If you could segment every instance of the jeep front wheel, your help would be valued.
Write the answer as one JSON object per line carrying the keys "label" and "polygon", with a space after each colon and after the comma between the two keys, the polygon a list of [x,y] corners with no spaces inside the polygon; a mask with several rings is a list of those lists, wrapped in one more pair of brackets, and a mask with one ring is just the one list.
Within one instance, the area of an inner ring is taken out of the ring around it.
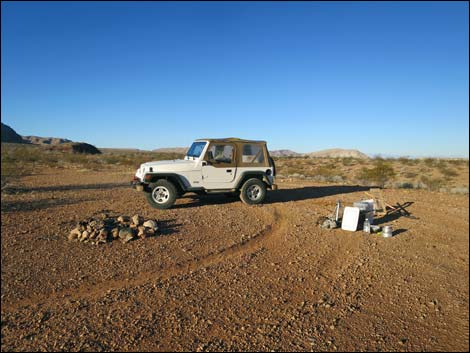
{"label": "jeep front wheel", "polygon": [[240,199],[245,203],[250,205],[262,203],[266,196],[266,186],[264,182],[256,178],[251,178],[244,183],[240,191]]}
{"label": "jeep front wheel", "polygon": [[148,201],[153,208],[163,209],[167,209],[173,206],[176,200],[177,196],[177,191],[175,187],[171,182],[167,180],[161,179],[156,182],[149,185],[151,190],[146,196]]}

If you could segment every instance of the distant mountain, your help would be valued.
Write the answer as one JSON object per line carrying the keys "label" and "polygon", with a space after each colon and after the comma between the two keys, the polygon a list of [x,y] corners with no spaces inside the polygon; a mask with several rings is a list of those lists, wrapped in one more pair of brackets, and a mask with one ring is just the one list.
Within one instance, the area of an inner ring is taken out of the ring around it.
{"label": "distant mountain", "polygon": [[26,143],[20,135],[16,133],[17,132],[7,125],[1,123],[1,142],[12,143]]}
{"label": "distant mountain", "polygon": [[297,156],[301,156],[301,154],[287,149],[283,149],[281,150],[277,150],[269,151],[270,156],[273,157],[286,157]]}
{"label": "distant mountain", "polygon": [[186,154],[186,153],[188,149],[187,147],[174,147],[170,148],[162,148],[154,149],[153,152],[166,153],[171,153]]}
{"label": "distant mountain", "polygon": [[304,154],[304,156],[311,157],[316,158],[314,157],[331,158],[350,158],[369,159],[370,157],[363,153],[357,150],[349,149],[342,149],[336,148],[334,149],[328,149]]}
{"label": "distant mountain", "polygon": [[62,143],[53,145],[52,144],[45,147],[44,148],[48,150],[64,152],[68,153],[73,152],[71,153],[92,154],[100,154],[102,153],[99,149],[92,145],[87,143],[79,142],[70,142],[66,143]]}
{"label": "distant mountain", "polygon": [[29,143],[35,144],[46,145],[56,145],[73,142],[73,141],[63,138],[46,137],[30,136],[23,136],[23,139]]}

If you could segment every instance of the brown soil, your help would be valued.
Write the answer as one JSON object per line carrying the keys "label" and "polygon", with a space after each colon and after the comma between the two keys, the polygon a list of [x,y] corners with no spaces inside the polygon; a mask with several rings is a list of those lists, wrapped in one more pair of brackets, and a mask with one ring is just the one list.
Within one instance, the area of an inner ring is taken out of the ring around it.
{"label": "brown soil", "polygon": [[[318,350],[446,350],[469,351],[469,195],[452,195],[419,190],[383,190],[388,203],[412,203],[406,208],[416,219],[399,216],[378,219],[376,223],[393,225],[395,236],[387,239],[362,233],[320,229],[316,224],[318,217],[332,214],[337,198],[347,205],[364,198],[364,187],[323,185],[303,183],[281,183],[279,191],[270,192],[268,203],[253,208],[224,196],[210,196],[200,199],[191,195],[179,200],[174,208],[164,211],[150,208],[143,195],[127,187],[132,174],[50,170],[40,175],[25,177],[2,192],[1,259],[1,339],[2,350],[133,350],[247,351]],[[99,246],[67,241],[67,235],[76,222],[103,210],[130,216],[137,214],[162,221],[163,235],[127,243],[113,242]]]}

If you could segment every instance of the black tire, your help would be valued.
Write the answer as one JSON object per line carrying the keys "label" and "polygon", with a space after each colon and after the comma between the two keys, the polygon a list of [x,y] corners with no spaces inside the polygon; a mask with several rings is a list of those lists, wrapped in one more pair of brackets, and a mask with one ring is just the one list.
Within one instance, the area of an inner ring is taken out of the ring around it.
{"label": "black tire", "polygon": [[178,192],[174,184],[169,181],[164,179],[160,179],[154,183],[150,184],[150,192],[146,196],[148,202],[153,208],[162,209],[168,209],[172,207],[176,200]]}
{"label": "black tire", "polygon": [[252,205],[261,203],[265,200],[266,194],[266,184],[262,181],[256,178],[251,178],[246,181],[243,185],[240,191],[240,199],[246,204]]}

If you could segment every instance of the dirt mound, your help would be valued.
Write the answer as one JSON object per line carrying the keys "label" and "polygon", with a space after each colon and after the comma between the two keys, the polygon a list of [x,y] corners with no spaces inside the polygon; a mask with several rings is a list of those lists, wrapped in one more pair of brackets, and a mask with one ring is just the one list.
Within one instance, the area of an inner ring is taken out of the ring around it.
{"label": "dirt mound", "polygon": [[26,143],[20,135],[16,133],[17,132],[7,125],[1,123],[1,142],[12,143]]}
{"label": "dirt mound", "polygon": [[90,144],[81,142],[80,143],[76,142],[73,143],[66,143],[58,145],[52,145],[48,147],[49,150],[53,150],[57,151],[66,152],[78,153],[87,154],[101,154],[100,150],[94,146]]}

